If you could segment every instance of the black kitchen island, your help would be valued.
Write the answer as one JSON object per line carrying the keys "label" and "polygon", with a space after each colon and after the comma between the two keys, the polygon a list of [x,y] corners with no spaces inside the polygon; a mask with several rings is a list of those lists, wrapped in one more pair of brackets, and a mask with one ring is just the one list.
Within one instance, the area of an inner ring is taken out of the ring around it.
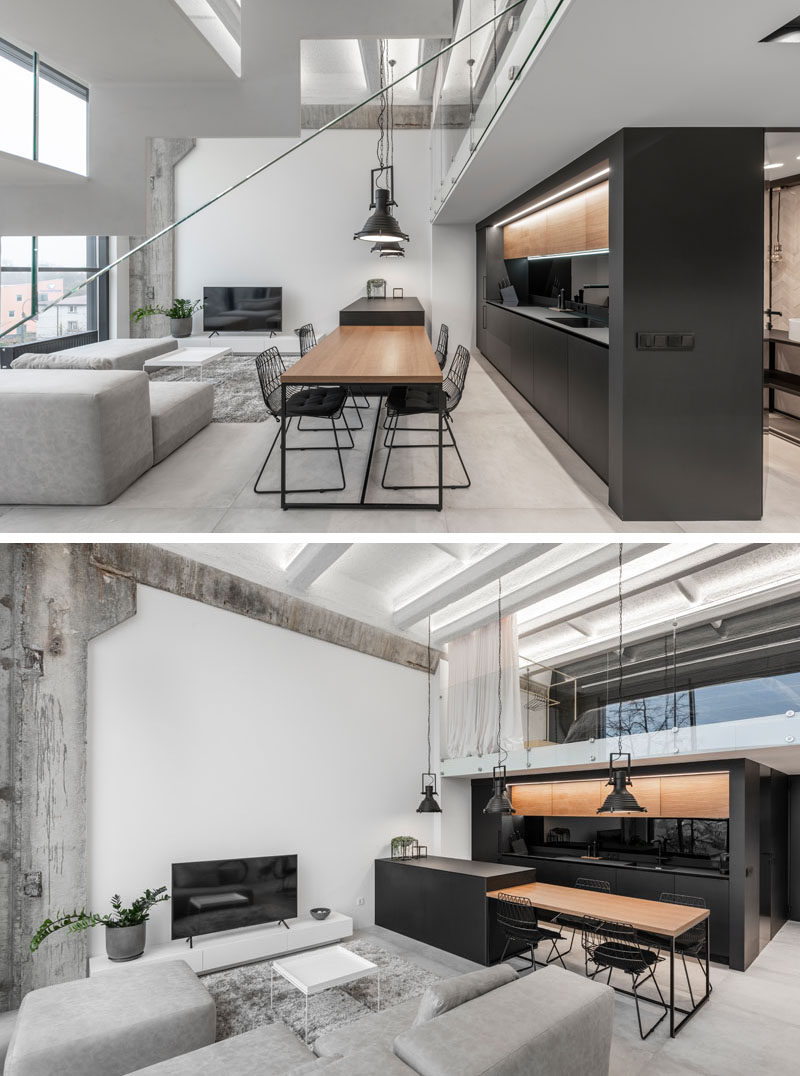
{"label": "black kitchen island", "polygon": [[340,310],[339,321],[340,326],[425,326],[425,310],[418,298],[414,297],[399,298],[373,299],[361,298]]}
{"label": "black kitchen island", "polygon": [[536,870],[531,867],[438,857],[418,859],[379,859],[375,861],[375,920],[377,925],[487,966],[500,958],[506,940],[494,919],[494,903],[486,899],[487,892],[536,881]]}

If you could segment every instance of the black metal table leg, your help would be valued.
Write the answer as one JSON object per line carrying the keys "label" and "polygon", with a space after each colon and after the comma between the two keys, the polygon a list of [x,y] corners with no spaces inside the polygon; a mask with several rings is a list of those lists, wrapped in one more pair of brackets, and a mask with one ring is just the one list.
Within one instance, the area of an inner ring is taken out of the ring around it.
{"label": "black metal table leg", "polygon": [[445,411],[445,394],[443,389],[440,385],[438,392],[439,402],[439,421],[438,444],[438,511],[442,511],[443,505],[443,431]]}
{"label": "black metal table leg", "polygon": [[281,480],[280,484],[281,492],[281,509],[287,510],[286,497],[286,418],[287,388],[285,383],[282,383],[281,388]]}
{"label": "black metal table leg", "polygon": [[669,999],[670,1019],[670,1037],[675,1037],[676,1032],[675,1023],[675,991],[674,974],[675,952],[675,937],[670,937],[670,955],[669,959],[670,969],[670,995]]}
{"label": "black metal table leg", "polygon": [[378,398],[378,403],[376,409],[376,416],[373,428],[368,456],[365,470],[363,483],[360,500],[361,505],[365,504],[372,462],[382,406],[385,393],[381,392]]}
{"label": "black metal table leg", "polygon": [[705,919],[705,966],[706,988],[705,997],[708,998],[711,992],[710,983],[710,915]]}

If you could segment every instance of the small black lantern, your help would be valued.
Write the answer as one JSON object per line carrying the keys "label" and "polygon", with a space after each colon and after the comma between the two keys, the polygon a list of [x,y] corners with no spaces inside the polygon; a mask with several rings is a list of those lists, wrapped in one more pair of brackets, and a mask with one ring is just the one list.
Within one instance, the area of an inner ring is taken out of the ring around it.
{"label": "small black lantern", "polygon": [[[632,793],[627,790],[632,785],[631,772],[631,757],[630,753],[616,752],[609,755],[609,773],[607,785],[612,787],[613,791],[608,794],[603,804],[597,809],[597,813],[607,814],[637,812],[646,814],[646,808],[639,805]],[[626,759],[625,765],[614,767],[614,759]]]}

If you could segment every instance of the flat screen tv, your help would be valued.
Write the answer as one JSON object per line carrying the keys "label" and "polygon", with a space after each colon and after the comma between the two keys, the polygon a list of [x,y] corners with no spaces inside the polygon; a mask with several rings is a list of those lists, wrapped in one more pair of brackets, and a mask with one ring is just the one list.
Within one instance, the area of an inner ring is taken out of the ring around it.
{"label": "flat screen tv", "polygon": [[216,332],[280,332],[282,328],[282,287],[204,287],[203,304],[203,331]]}
{"label": "flat screen tv", "polygon": [[284,921],[297,916],[297,854],[263,857],[177,863],[172,865],[172,938],[192,938],[200,935],[261,924]]}

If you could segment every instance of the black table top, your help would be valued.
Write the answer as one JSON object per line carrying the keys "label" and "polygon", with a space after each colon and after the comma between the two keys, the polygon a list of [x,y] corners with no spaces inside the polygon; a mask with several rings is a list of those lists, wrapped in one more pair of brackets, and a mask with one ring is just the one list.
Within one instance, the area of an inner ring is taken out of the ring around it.
{"label": "black table top", "polygon": [[529,872],[529,868],[497,863],[433,856],[416,859],[391,859],[387,857],[383,862],[393,862],[423,868],[449,872],[462,875],[489,879],[519,872],[524,873]]}

